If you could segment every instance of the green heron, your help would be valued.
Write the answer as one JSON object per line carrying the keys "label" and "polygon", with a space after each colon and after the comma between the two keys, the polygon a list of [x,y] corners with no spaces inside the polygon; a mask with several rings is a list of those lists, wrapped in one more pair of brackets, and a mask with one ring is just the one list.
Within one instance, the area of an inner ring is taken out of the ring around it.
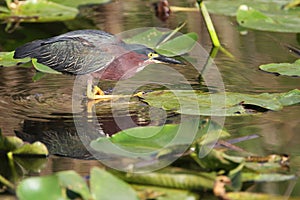
{"label": "green heron", "polygon": [[[14,58],[18,59],[28,57],[37,59],[37,62],[45,65],[53,69],[66,74],[78,75],[91,74],[93,78],[98,78],[102,80],[118,80],[130,78],[136,73],[141,70],[147,65],[153,63],[160,63],[181,64],[180,61],[161,55],[152,49],[140,44],[128,44],[112,34],[98,30],[76,30],[57,36],[46,39],[33,41],[15,49]],[[90,99],[101,99],[105,96],[102,90],[96,86],[92,89],[92,82],[88,80],[87,93],[87,97]]]}

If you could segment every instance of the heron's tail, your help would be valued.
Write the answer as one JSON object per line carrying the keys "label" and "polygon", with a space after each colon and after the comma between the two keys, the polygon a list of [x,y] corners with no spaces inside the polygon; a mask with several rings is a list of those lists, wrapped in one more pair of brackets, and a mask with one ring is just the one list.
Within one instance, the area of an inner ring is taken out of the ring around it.
{"label": "heron's tail", "polygon": [[35,58],[36,54],[39,53],[43,42],[43,40],[35,40],[17,48],[16,48],[13,59],[14,58],[17,59],[19,59],[27,57]]}

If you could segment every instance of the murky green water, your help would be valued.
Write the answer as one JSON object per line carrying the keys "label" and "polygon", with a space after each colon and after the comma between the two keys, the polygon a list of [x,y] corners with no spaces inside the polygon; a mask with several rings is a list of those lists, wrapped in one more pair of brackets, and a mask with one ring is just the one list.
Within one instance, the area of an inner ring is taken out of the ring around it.
{"label": "murky green water", "polygon": [[[9,68],[0,68],[0,113],[0,125],[5,135],[14,135],[17,129],[18,136],[28,141],[41,140],[47,144],[51,152],[66,157],[51,156],[46,167],[40,173],[47,174],[61,170],[74,169],[83,174],[88,174],[90,167],[96,165],[100,165],[99,161],[77,159],[81,158],[90,159],[89,154],[79,142],[73,122],[71,104],[72,92],[74,77],[65,75],[49,75],[36,82],[31,81],[35,71],[31,68],[13,67]],[[261,64],[275,62],[293,62],[297,58],[284,47],[282,43],[297,44],[296,34],[283,34],[248,30],[246,35],[240,34],[237,24],[233,18],[214,15],[213,19],[222,44],[235,56],[234,60],[219,51],[215,60],[223,79],[227,91],[247,93],[276,92],[285,92],[300,87],[299,78],[294,77],[278,76],[262,72],[257,68]],[[187,32],[196,32],[199,36],[199,42],[209,53],[211,46],[209,37],[198,12],[182,13],[173,13],[168,21],[163,22],[156,18],[149,1],[120,1],[102,6],[83,9],[89,20],[50,24],[24,24],[12,33],[5,33],[3,24],[1,28],[0,50],[5,51],[12,50],[17,46],[34,39],[50,37],[74,29],[94,28],[104,30],[115,34],[126,30],[143,27],[163,27],[173,29],[181,22],[187,20],[187,24],[182,31]],[[236,117],[227,117],[225,126],[234,137],[258,133],[261,137],[237,144],[246,150],[259,155],[267,155],[273,153],[286,153],[291,155],[291,171],[298,174],[300,166],[300,138],[299,131],[300,127],[299,118],[300,114],[299,105],[284,108],[278,112],[268,112],[258,116]],[[256,184],[249,190],[269,193],[299,196],[300,183],[295,181],[278,184]],[[119,130],[107,105],[103,104],[99,109],[102,113],[98,115],[101,127],[98,129],[107,134],[112,134]],[[138,124],[143,125],[149,124],[147,107],[141,104],[134,105],[130,114],[121,112],[120,119],[130,117]],[[194,84],[197,80],[198,75],[193,72],[182,70]],[[188,5],[182,2],[174,2],[177,6]],[[107,82],[104,87],[108,89],[114,86]],[[171,121],[176,121],[176,116],[169,119]],[[162,123],[158,120],[150,123]]]}

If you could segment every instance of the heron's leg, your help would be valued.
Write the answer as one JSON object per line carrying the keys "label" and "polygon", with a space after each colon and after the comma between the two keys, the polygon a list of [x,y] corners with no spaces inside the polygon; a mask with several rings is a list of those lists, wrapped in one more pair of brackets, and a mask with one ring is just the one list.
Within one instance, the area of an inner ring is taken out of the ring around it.
{"label": "heron's leg", "polygon": [[87,98],[91,100],[108,100],[112,98],[112,95],[105,95],[105,94],[98,86],[94,86],[93,88],[93,78],[94,77],[90,76],[87,81]]}

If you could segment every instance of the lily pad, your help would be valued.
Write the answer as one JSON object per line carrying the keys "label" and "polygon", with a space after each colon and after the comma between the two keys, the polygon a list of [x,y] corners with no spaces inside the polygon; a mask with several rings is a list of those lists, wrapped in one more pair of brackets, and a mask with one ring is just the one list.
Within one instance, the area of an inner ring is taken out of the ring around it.
{"label": "lily pad", "polygon": [[29,178],[24,180],[18,185],[17,192],[18,199],[22,200],[33,199],[42,199],[46,200],[59,199],[66,199],[63,195],[63,191],[59,183],[59,178],[56,176],[48,176],[44,177],[37,177]]}
{"label": "lily pad", "polygon": [[64,171],[56,174],[51,175],[42,177],[34,177],[23,180],[17,187],[17,195],[19,199],[43,199],[47,200],[56,199],[67,199],[66,189],[68,189],[75,193],[80,195],[84,199],[90,199],[90,195],[89,190],[86,183],[80,175],[73,171]]}
{"label": "lily pad", "polygon": [[133,200],[137,200],[139,199],[137,195],[136,191],[133,190],[131,186],[122,180],[106,171],[98,168],[93,168],[91,171],[91,178],[90,183],[91,191],[95,199],[107,200],[116,199]]}
{"label": "lily pad", "polygon": [[[225,93],[217,93],[211,94],[198,91],[182,90],[176,90],[176,95],[171,91],[155,91],[142,95],[142,100],[152,106],[161,108],[183,114],[194,115],[219,116],[233,116],[248,115],[266,111],[269,110],[277,111],[282,109],[286,105],[292,105],[300,102],[300,90],[296,89],[286,93],[278,93],[246,94],[229,92]],[[285,101],[289,101],[289,103],[285,103]],[[284,94],[290,94],[287,96]]]}
{"label": "lily pad", "polygon": [[12,152],[14,156],[23,156],[21,157],[28,156],[47,156],[49,154],[46,146],[42,143],[37,141],[31,144],[25,144],[22,146],[18,148],[13,151]]}
{"label": "lily pad", "polygon": [[159,43],[171,32],[161,31],[155,28],[151,28],[141,33],[137,34],[132,37],[123,39],[125,42],[142,44],[154,49],[158,52],[166,56],[172,56],[181,55],[189,52],[197,42],[198,36],[197,34],[193,32],[181,35],[178,36],[170,39],[162,43]]}
{"label": "lily pad", "polygon": [[197,39],[198,41],[198,36],[197,34],[192,32],[193,33],[188,33],[177,37],[160,45],[156,48],[155,48],[157,52],[162,54],[166,56],[173,56],[180,55],[184,54],[188,52],[193,48],[196,43]]}
{"label": "lily pad", "polygon": [[75,0],[77,1],[71,0],[63,0],[65,1],[57,0],[50,0],[48,1],[54,2],[58,4],[64,5],[65,6],[72,7],[76,8],[82,5],[87,5],[98,4],[102,4],[110,2],[112,0]]}
{"label": "lily pad", "polygon": [[181,189],[198,190],[202,190],[212,189],[216,175],[216,172],[199,172],[191,170],[187,170],[180,168],[172,167],[168,167],[161,170],[155,172],[143,173],[134,173],[128,174],[118,171],[114,170],[110,170],[113,174],[128,182],[133,183],[147,185],[152,185],[164,187]]}
{"label": "lily pad", "polygon": [[9,152],[9,151],[13,151],[22,146],[24,143],[21,139],[15,136],[4,136],[3,137],[2,132],[0,128],[0,151]]}
{"label": "lily pad", "polygon": [[44,73],[58,74],[62,74],[62,73],[55,70],[47,66],[37,62],[37,59],[33,58],[35,59],[32,59],[32,63],[36,70],[37,70]]}
{"label": "lily pad", "polygon": [[300,17],[299,12],[296,12],[296,14],[288,14],[284,12],[281,13],[271,14],[264,13],[260,11],[246,5],[241,5],[238,10],[237,13],[237,20],[240,25],[244,27],[259,30],[265,31],[282,32],[292,32],[296,33],[300,32],[300,26],[297,25],[300,24]]}
{"label": "lily pad", "polygon": [[22,200],[33,199],[43,199],[47,200],[58,199],[75,199],[69,195],[77,195],[83,199],[129,199],[131,200],[138,199],[136,193],[129,185],[118,178],[103,170],[98,168],[93,168],[91,171],[90,185],[91,189],[90,191],[85,181],[79,174],[74,171],[65,171],[56,173],[52,175],[41,177],[34,177],[28,178],[24,180],[18,185],[17,190],[17,194],[18,198]]}
{"label": "lily pad", "polygon": [[69,7],[49,1],[45,0],[27,0],[25,1],[14,1],[8,2],[8,8],[10,12],[0,15],[0,18],[9,22],[42,22],[63,21],[70,20],[75,18],[79,11],[77,9]]}
{"label": "lily pad", "polygon": [[300,58],[293,63],[273,63],[261,65],[260,64],[259,68],[264,71],[278,74],[282,75],[293,76],[300,76]]}
{"label": "lily pad", "polygon": [[196,138],[201,145],[209,144],[213,140],[229,136],[229,133],[214,122],[210,121],[202,123],[197,120],[188,120],[179,124],[166,124],[162,126],[149,126],[132,128],[121,131],[109,138],[105,137],[101,137],[91,142],[91,147],[96,150],[103,153],[112,154],[129,157],[146,157],[154,159],[157,159],[161,156],[166,156],[166,154],[176,154],[181,152],[183,153],[193,142]]}
{"label": "lily pad", "polygon": [[30,58],[19,59],[15,59],[13,58],[14,52],[15,51],[10,51],[12,52],[0,52],[0,66],[6,67],[15,66],[19,63],[23,63],[31,61],[30,60]]}
{"label": "lily pad", "polygon": [[139,195],[140,199],[149,199],[168,200],[179,200],[177,199],[184,200],[196,200],[200,199],[199,195],[195,192],[192,192],[188,190],[177,189],[162,187],[153,186],[145,185],[130,185],[138,192],[138,197]]}
{"label": "lily pad", "polygon": [[271,0],[273,1],[259,0],[250,0],[252,1],[246,0],[230,0],[226,1],[220,0],[204,0],[205,4],[209,12],[211,13],[230,16],[236,16],[237,11],[240,5],[247,5],[254,8],[254,9],[258,9],[261,11],[272,13],[277,12],[282,12],[281,7],[290,2],[289,0],[283,0],[277,1]]}
{"label": "lily pad", "polygon": [[192,143],[194,138],[197,134],[198,128],[197,120],[190,120],[179,125],[177,124],[168,124],[161,126],[155,126],[137,127],[124,130],[116,134],[109,138],[103,137],[98,138],[97,140],[93,140],[90,145],[94,149],[100,152],[128,157],[154,157],[161,151],[167,148],[170,148],[174,146],[178,146],[178,150],[180,145],[185,146],[185,150]]}

